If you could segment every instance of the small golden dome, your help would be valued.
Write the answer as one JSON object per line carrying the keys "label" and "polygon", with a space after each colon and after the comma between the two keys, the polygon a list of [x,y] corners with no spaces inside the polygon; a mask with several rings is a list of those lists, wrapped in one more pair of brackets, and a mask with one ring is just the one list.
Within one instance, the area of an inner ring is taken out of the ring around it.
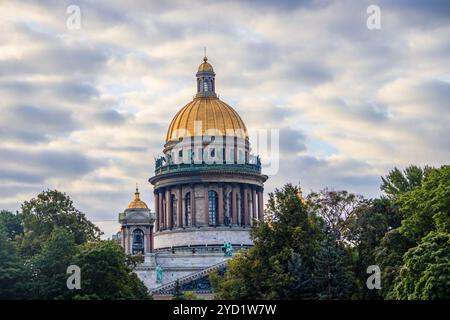
{"label": "small golden dome", "polygon": [[166,136],[166,142],[171,141],[177,141],[181,138],[204,135],[231,136],[247,139],[248,135],[246,127],[244,123],[237,112],[230,106],[216,97],[197,97],[182,108],[174,117],[168,129]]}
{"label": "small golden dome", "polygon": [[303,193],[302,190],[299,190],[297,194],[297,196],[300,201],[303,205],[306,205],[307,204],[307,200],[303,197]]}
{"label": "small golden dome", "polygon": [[138,189],[136,186],[136,190],[134,194],[135,196],[134,200],[129,203],[128,208],[129,209],[148,209],[148,207],[145,202],[141,201],[140,198],[140,194]]}
{"label": "small golden dome", "polygon": [[207,62],[207,57],[205,56],[203,60],[204,62],[200,64],[198,69],[199,73],[201,71],[212,71],[212,72],[214,71],[212,66],[211,64]]}

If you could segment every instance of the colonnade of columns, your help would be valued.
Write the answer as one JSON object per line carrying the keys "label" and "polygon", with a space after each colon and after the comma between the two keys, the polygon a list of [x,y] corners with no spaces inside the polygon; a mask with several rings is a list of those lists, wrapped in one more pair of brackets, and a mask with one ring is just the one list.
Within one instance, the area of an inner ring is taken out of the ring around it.
{"label": "colonnade of columns", "polygon": [[[256,221],[263,220],[263,187],[248,184],[234,183],[205,183],[203,184],[178,185],[164,188],[159,188],[154,191],[156,216],[155,231],[159,231],[176,228],[210,226],[250,226]],[[215,199],[212,201],[210,192],[212,191]],[[198,213],[203,210],[203,217]],[[212,212],[216,217],[211,219]],[[202,204],[204,208],[199,208]]]}

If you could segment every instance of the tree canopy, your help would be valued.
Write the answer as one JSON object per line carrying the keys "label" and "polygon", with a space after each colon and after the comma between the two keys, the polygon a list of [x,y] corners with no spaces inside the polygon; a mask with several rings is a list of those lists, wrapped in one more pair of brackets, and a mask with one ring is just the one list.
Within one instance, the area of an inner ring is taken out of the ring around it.
{"label": "tree canopy", "polygon": [[[75,207],[69,196],[56,190],[47,190],[29,201],[24,202],[17,214],[6,211],[0,211],[0,299],[149,299],[146,287],[132,271],[138,258],[126,255],[121,247],[112,241],[100,240],[101,231]],[[81,290],[70,290],[67,286],[67,268],[72,265],[77,265],[81,271]]]}
{"label": "tree canopy", "polygon": [[18,238],[19,249],[23,255],[32,256],[41,250],[41,246],[50,236],[54,228],[60,227],[69,231],[73,236],[76,244],[81,244],[90,241],[99,240],[102,233],[98,227],[88,220],[84,214],[74,207],[72,200],[64,193],[54,190],[46,190],[38,195],[37,197],[23,203],[19,214],[23,228],[23,233]]}
{"label": "tree canopy", "polygon": [[287,184],[281,189],[269,194],[267,210],[271,219],[252,229],[252,238],[254,242],[254,246],[246,252],[240,254],[229,262],[227,270],[223,276],[216,274],[211,274],[211,280],[219,298],[228,299],[295,299],[299,297],[307,299],[323,298],[334,299],[349,293],[342,288],[344,278],[346,282],[349,269],[342,265],[347,253],[334,240],[328,241],[327,226],[320,217],[308,208],[299,196],[301,189],[291,184]]}
{"label": "tree canopy", "polygon": [[[289,184],[269,195],[266,215],[270,218],[252,229],[254,247],[244,253],[239,254],[230,261],[225,274],[212,273],[210,277],[218,298],[231,299],[403,299],[450,299],[450,165],[438,168],[411,166],[402,171],[395,168],[382,178],[381,185],[384,195],[376,199],[366,199],[343,190],[337,191],[327,189],[309,194],[305,200],[299,197],[300,187]],[[381,290],[366,287],[368,266],[378,266],[381,271]]]}

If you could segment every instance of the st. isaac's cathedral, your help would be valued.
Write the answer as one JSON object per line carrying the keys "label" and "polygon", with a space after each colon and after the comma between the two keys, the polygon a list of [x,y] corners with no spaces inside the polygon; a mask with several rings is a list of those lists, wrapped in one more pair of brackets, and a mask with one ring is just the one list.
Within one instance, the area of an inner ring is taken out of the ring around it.
{"label": "st. isaac's cathedral", "polygon": [[182,291],[193,291],[200,294],[211,292],[211,287],[208,280],[208,273],[213,270],[223,271],[227,260],[239,251],[248,249],[252,244],[250,237],[250,226],[263,219],[263,186],[268,177],[261,173],[261,163],[258,156],[251,154],[251,147],[246,126],[237,112],[217,96],[214,69],[205,56],[196,73],[196,93],[193,99],[178,111],[168,127],[161,156],[155,159],[154,175],[148,180],[154,187],[155,211],[151,211],[141,199],[137,186],[134,198],[125,211],[119,214],[121,229],[118,235],[118,240],[128,254],[144,254],[144,262],[134,270],[153,294],[171,294],[177,285]]}

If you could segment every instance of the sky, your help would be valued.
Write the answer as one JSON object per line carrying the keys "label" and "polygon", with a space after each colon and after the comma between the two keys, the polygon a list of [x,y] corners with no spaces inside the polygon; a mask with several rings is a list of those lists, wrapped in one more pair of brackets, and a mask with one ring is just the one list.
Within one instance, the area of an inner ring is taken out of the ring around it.
{"label": "sky", "polygon": [[[305,193],[327,187],[336,190],[344,189],[370,197],[380,196],[380,177],[395,167],[404,168],[410,164],[439,166],[450,162],[450,1],[444,1],[144,1],[46,0],[42,1],[0,1],[0,209],[19,210],[20,204],[47,189],[56,189],[68,193],[76,206],[101,228],[107,237],[118,231],[117,216],[132,199],[136,182],[140,187],[142,199],[153,209],[153,191],[147,180],[153,175],[155,157],[161,154],[167,129],[172,118],[196,94],[195,73],[202,60],[204,46],[216,73],[216,92],[238,112],[249,130],[279,130],[279,171],[270,175],[265,185],[266,194],[287,182],[300,183]],[[367,7],[376,4],[380,9],[380,29],[369,29]],[[68,20],[73,12],[66,9],[72,4],[80,8],[80,28],[68,27]]]}

